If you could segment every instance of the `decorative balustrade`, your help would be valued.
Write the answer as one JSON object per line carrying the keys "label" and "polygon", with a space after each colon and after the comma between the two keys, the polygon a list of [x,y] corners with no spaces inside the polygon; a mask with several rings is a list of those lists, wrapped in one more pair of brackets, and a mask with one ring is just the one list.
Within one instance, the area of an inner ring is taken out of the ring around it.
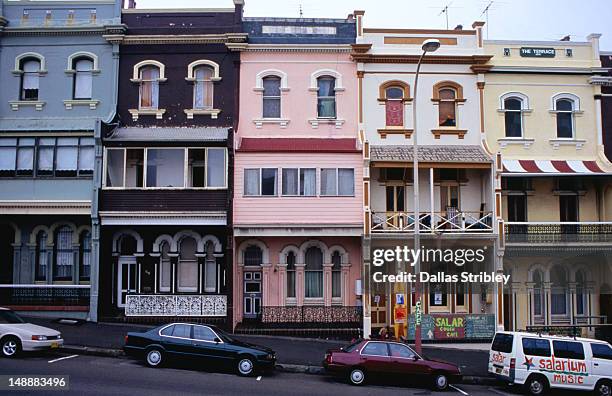
{"label": "decorative balustrade", "polygon": [[37,285],[39,284],[25,285],[0,284],[0,302],[2,305],[15,306],[89,306],[90,302],[90,285]]}
{"label": "decorative balustrade", "polygon": [[126,296],[125,316],[190,316],[195,317],[200,316],[204,317],[223,316],[227,315],[227,295],[145,295],[131,294]]}
{"label": "decorative balustrade", "polygon": [[362,315],[362,308],[354,306],[262,306],[261,323],[278,324],[287,324],[292,323],[296,324],[313,323],[322,323],[329,324],[333,323],[340,324],[353,324],[357,325],[361,323]]}
{"label": "decorative balustrade", "polygon": [[[444,212],[421,212],[419,216],[419,225],[420,233],[480,233],[493,232],[493,216],[492,212],[473,212],[465,211],[449,210]],[[413,233],[415,228],[414,212],[371,212],[371,233]]]}
{"label": "decorative balustrade", "polygon": [[608,243],[612,242],[612,222],[506,222],[505,226],[506,242],[510,244],[514,243],[543,244],[560,243],[558,244],[571,243]]}

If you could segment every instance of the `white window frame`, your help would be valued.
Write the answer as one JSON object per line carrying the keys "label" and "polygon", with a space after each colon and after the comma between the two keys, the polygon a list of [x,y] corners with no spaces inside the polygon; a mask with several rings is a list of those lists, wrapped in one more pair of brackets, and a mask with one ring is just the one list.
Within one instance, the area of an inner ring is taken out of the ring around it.
{"label": "white window frame", "polygon": [[[322,197],[355,197],[356,190],[355,183],[355,168],[339,168],[320,168],[321,175],[319,178],[319,195]],[[342,169],[353,170],[353,194],[349,195],[344,195],[339,194],[339,170]],[[323,180],[322,173],[323,170],[329,170],[331,169],[335,170],[335,178],[336,194],[323,194],[323,190],[321,185]]]}
{"label": "white window frame", "polygon": [[[576,126],[576,115],[579,115],[583,113],[580,106],[580,98],[576,95],[569,93],[561,93],[554,95],[551,99],[551,109],[549,112],[556,115],[561,114],[570,114],[571,119],[572,133],[572,137],[561,137],[557,136],[557,124],[558,120],[556,120],[555,127],[555,131],[553,141],[576,140],[577,133]],[[570,102],[572,106],[572,111],[558,110],[557,104],[561,100],[566,100]]]}
{"label": "white window frame", "polygon": [[[279,178],[280,180],[279,172],[279,168],[274,166],[262,166],[260,167],[249,167],[243,169],[243,187],[242,191],[243,197],[249,198],[256,197],[261,197],[265,198],[272,197],[279,197]],[[262,169],[272,169],[276,170],[276,178],[275,182],[276,188],[275,187],[276,193],[273,195],[262,195]],[[259,178],[259,190],[257,195],[246,195],[246,170],[257,170]]]}
{"label": "white window frame", "polygon": [[[281,186],[279,195],[282,197],[314,197],[318,196],[317,170],[317,167],[309,167],[306,166],[302,167],[286,167],[280,168],[279,176],[280,180],[280,186]],[[301,179],[300,175],[302,170],[314,170],[315,184],[315,191],[313,195],[303,195],[299,192],[301,192]],[[283,171],[286,170],[297,170],[297,182],[298,180],[297,194],[283,194],[283,188],[284,184]]]}

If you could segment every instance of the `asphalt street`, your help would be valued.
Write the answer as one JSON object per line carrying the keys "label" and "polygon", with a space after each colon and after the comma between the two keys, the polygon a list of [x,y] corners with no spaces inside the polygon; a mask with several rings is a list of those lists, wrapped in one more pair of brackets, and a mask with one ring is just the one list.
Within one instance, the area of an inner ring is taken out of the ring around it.
{"label": "asphalt street", "polygon": [[[61,351],[53,352],[24,354],[15,359],[0,359],[0,375],[56,375],[69,376],[70,390],[61,392],[40,390],[34,391],[1,392],[4,394],[56,395],[61,394],[86,395],[196,395],[289,395],[293,396],[334,395],[433,395],[437,393],[425,388],[416,388],[404,383],[385,384],[377,383],[356,387],[326,376],[277,372],[263,376],[242,378],[231,373],[208,371],[178,366],[151,369],[136,360],[67,354]],[[521,394],[520,390],[501,386],[461,385],[443,394],[447,395],[492,395],[511,396]]]}

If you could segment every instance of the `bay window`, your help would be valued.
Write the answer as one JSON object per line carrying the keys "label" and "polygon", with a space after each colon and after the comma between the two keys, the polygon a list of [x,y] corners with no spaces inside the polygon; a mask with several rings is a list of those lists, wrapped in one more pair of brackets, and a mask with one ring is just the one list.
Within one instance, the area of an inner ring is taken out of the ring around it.
{"label": "bay window", "polygon": [[348,168],[322,168],[321,173],[320,190],[322,196],[354,196],[354,169]]}
{"label": "bay window", "polygon": [[104,187],[111,188],[226,188],[227,180],[226,148],[107,148],[105,156],[105,174]]}

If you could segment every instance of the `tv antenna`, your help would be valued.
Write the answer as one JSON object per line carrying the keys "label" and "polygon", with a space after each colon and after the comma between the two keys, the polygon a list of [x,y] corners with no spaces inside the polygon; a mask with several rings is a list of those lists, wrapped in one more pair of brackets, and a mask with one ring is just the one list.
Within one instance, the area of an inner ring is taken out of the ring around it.
{"label": "tv antenna", "polygon": [[448,14],[449,8],[452,3],[452,1],[450,2],[444,6],[438,15],[439,16],[443,14],[445,14],[446,24],[446,30],[450,29],[449,28],[449,18]]}
{"label": "tv antenna", "polygon": [[484,9],[480,15],[480,16],[485,15],[486,21],[486,32],[487,40],[489,37],[489,11],[494,2],[495,1],[491,0]]}
{"label": "tv antenna", "polygon": [[299,17],[302,18],[303,16],[303,11],[302,6],[303,5],[299,4]]}

